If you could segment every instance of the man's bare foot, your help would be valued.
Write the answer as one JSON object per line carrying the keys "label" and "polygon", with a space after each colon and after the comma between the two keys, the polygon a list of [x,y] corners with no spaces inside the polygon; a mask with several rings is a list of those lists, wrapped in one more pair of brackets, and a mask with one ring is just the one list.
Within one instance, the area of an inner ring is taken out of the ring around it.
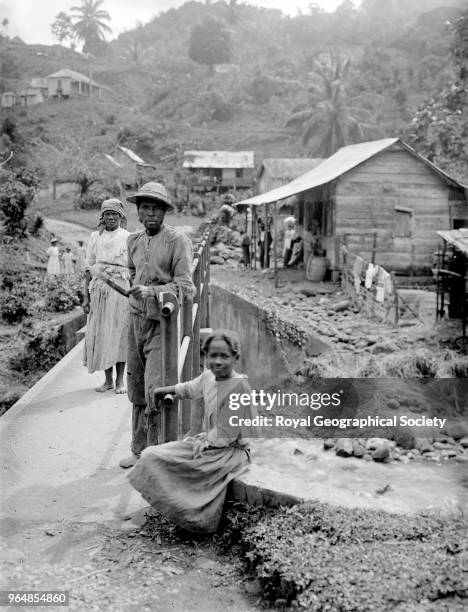
{"label": "man's bare foot", "polygon": [[101,393],[110,390],[114,388],[114,386],[113,382],[110,382],[110,383],[106,381],[100,386],[95,388],[95,391]]}
{"label": "man's bare foot", "polygon": [[132,467],[135,465],[139,458],[139,456],[132,454],[131,456],[123,459],[119,462],[119,466],[125,469]]}
{"label": "man's bare foot", "polygon": [[123,394],[127,393],[127,390],[124,384],[122,383],[116,383],[115,393],[118,394]]}

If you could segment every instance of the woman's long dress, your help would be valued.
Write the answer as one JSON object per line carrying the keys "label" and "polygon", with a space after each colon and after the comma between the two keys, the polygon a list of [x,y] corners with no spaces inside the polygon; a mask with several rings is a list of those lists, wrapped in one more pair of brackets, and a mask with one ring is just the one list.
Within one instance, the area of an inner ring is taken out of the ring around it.
{"label": "woman's long dress", "polygon": [[89,284],[90,300],[90,311],[88,316],[85,340],[84,363],[90,373],[101,370],[105,370],[113,366],[118,362],[126,362],[127,358],[128,304],[128,299],[112,289],[96,276],[96,272],[104,272],[125,289],[129,289],[128,270],[127,241],[129,233],[121,227],[113,231],[94,232],[91,236],[88,244],[86,258],[86,269],[89,270],[92,278]]}
{"label": "woman's long dress", "polygon": [[48,257],[47,269],[47,273],[53,275],[59,275],[60,273],[59,251],[58,247],[51,246],[47,249],[46,253]]}
{"label": "woman's long dress", "polygon": [[220,522],[228,484],[245,470],[251,459],[246,440],[253,435],[252,428],[241,428],[229,425],[229,417],[235,415],[243,418],[252,416],[251,407],[242,406],[240,410],[232,411],[229,405],[229,398],[232,393],[250,393],[250,388],[244,375],[233,373],[232,379],[218,382],[209,370],[194,380],[176,385],[176,393],[179,398],[192,398],[192,434],[197,429],[203,429],[202,433],[188,436],[183,440],[146,448],[129,476],[130,482],[150,504],[181,527],[191,532],[214,533]]}

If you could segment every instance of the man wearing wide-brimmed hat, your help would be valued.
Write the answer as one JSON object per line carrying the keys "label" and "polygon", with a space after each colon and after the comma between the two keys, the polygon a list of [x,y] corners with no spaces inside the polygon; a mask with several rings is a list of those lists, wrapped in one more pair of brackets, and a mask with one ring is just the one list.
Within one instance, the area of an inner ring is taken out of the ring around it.
{"label": "man wearing wide-brimmed hat", "polygon": [[165,187],[158,182],[150,182],[143,185],[137,193],[126,200],[137,205],[139,218],[145,229],[130,235],[128,242],[128,249],[130,276],[132,287],[130,291],[130,322],[129,327],[127,369],[129,398],[133,405],[131,457],[120,462],[121,467],[132,467],[146,446],[157,443],[157,432],[146,430],[146,410],[149,385],[161,386],[161,360],[159,293],[170,292],[177,296],[180,288],[184,295],[192,297],[196,291],[192,282],[191,266],[193,257],[191,241],[186,235],[172,227],[163,223],[166,212],[174,209]]}

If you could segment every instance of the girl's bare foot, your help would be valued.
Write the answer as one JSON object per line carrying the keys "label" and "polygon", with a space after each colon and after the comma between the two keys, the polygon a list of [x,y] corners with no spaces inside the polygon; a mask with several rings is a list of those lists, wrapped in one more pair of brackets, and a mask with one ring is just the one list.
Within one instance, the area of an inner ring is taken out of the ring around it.
{"label": "girl's bare foot", "polygon": [[122,383],[116,383],[115,393],[118,394],[123,394],[127,393],[127,390],[124,384]]}
{"label": "girl's bare foot", "polygon": [[110,390],[114,388],[114,386],[113,382],[109,382],[105,381],[101,386],[95,388],[95,391],[101,393]]}

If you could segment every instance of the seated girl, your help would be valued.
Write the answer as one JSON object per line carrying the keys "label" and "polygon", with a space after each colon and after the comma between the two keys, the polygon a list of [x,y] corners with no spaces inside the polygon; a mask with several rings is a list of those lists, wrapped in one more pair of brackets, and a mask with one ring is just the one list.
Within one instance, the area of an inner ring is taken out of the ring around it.
{"label": "seated girl", "polygon": [[[182,399],[192,399],[191,430],[183,440],[148,447],[143,451],[139,460],[129,475],[130,482],[152,506],[186,530],[199,533],[212,533],[217,530],[221,517],[228,484],[246,469],[250,460],[247,438],[255,435],[252,427],[237,426],[242,420],[254,417],[251,406],[241,406],[233,412],[230,399],[232,394],[251,393],[246,375],[235,373],[234,366],[239,357],[239,341],[236,333],[220,329],[207,336],[203,349],[209,369],[193,380],[175,385],[154,389],[155,399],[162,398],[167,394],[173,394]],[[229,419],[236,415],[236,426],[230,426]]]}

